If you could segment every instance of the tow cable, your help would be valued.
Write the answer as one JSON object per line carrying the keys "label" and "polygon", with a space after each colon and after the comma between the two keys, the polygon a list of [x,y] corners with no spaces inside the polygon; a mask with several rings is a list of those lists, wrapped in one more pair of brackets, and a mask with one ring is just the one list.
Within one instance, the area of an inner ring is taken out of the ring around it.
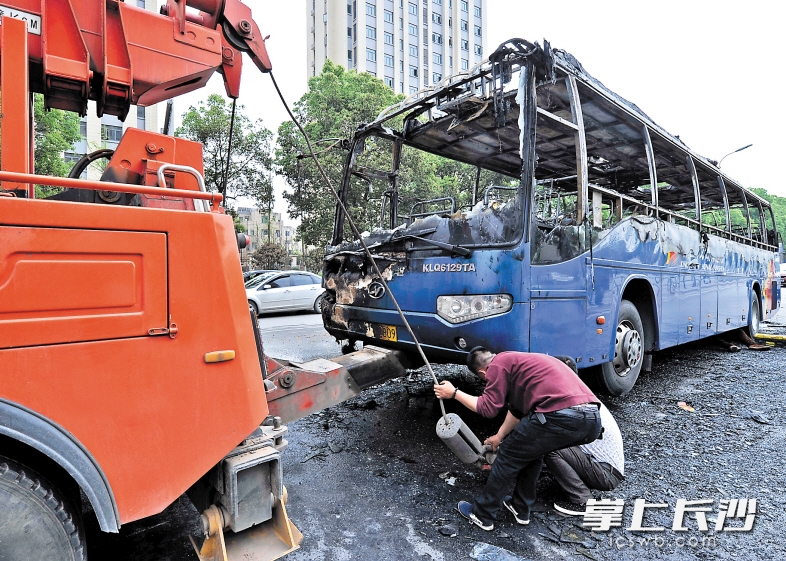
{"label": "tow cable", "polygon": [[[360,243],[374,270],[390,297],[404,325],[426,366],[435,385],[440,384],[419,342],[388,284],[350,214],[323,168],[314,151],[309,137],[290,109],[271,71],[269,74],[278,95],[291,120],[303,136],[310,156],[314,161],[322,177],[329,188],[341,211],[346,218],[355,237]],[[454,453],[465,463],[486,462],[484,454],[488,451],[456,413],[446,414],[443,399],[439,399],[442,416],[437,424],[436,433]]]}

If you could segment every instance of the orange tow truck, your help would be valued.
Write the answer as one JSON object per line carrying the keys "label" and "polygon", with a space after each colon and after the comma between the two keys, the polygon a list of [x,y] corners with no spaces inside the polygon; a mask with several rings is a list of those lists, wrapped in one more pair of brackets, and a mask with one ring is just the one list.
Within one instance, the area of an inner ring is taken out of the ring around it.
{"label": "orange tow truck", "polygon": [[[1,168],[0,175],[0,559],[86,560],[81,501],[86,498],[102,532],[118,532],[122,525],[159,513],[185,492],[201,512],[205,540],[196,546],[201,559],[276,559],[297,548],[302,536],[288,518],[282,464],[288,422],[351,397],[367,386],[404,373],[398,354],[373,347],[336,359],[293,365],[266,357],[256,323],[247,307],[232,219],[220,208],[221,195],[205,191],[201,145],[191,141],[129,128],[111,157],[100,181],[34,175],[31,107],[33,93],[43,94],[46,107],[86,114],[89,99],[96,102],[97,113],[125,118],[132,105],[146,106],[202,87],[216,70],[222,74],[229,97],[238,97],[243,52],[262,73],[271,71],[263,37],[246,5],[237,0],[169,0],[157,14],[117,0],[5,0],[0,7]],[[65,188],[47,199],[35,199],[36,184]]]}

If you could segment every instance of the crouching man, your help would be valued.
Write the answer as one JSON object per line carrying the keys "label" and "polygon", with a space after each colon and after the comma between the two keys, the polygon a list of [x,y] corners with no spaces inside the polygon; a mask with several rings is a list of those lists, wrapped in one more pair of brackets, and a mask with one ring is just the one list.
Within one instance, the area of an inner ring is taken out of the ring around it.
{"label": "crouching man", "polygon": [[[487,383],[483,393],[479,398],[459,391],[447,380],[433,387],[436,395],[440,400],[453,398],[466,407],[486,418],[494,418],[508,404],[506,418],[497,433],[485,441],[499,451],[482,494],[471,503],[460,501],[457,508],[462,516],[486,531],[493,530],[498,510],[503,506],[511,513],[519,524],[528,524],[535,499],[536,483],[542,467],[544,455],[555,450],[596,441],[601,431],[599,400],[568,366],[554,357],[534,353],[506,352],[495,354],[482,347],[476,347],[468,354],[467,367]],[[507,494],[514,487],[512,495]]]}
{"label": "crouching man", "polygon": [[600,416],[603,429],[602,437],[590,443],[552,451],[544,456],[544,461],[567,497],[567,500],[557,500],[554,504],[555,510],[568,515],[583,515],[586,509],[586,501],[592,497],[590,490],[610,491],[616,488],[624,479],[624,459],[623,442],[618,425],[606,406],[600,406]]}

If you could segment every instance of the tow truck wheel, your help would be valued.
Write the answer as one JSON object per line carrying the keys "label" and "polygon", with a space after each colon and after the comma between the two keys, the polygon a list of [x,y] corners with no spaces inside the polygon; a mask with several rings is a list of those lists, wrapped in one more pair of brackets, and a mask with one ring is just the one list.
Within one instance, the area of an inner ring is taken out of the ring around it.
{"label": "tow truck wheel", "polygon": [[644,356],[644,331],[642,322],[637,309],[629,300],[621,300],[615,337],[615,344],[613,361],[602,364],[597,375],[597,382],[600,390],[608,395],[619,396],[626,394],[632,389],[642,368]]}
{"label": "tow truck wheel", "polygon": [[49,561],[82,561],[87,559],[83,530],[79,514],[55,487],[32,470],[0,455],[0,526],[3,534],[0,538],[0,559],[45,559]]}

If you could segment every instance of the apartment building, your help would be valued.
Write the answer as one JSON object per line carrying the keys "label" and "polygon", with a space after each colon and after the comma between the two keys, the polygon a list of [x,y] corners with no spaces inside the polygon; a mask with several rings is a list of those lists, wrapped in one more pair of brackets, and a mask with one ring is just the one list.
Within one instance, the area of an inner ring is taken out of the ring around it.
{"label": "apartment building", "polygon": [[487,56],[485,43],[487,14],[487,0],[307,0],[308,78],[319,74],[327,59],[359,72],[367,72],[381,79],[397,93],[409,94],[439,82],[444,77],[469,70]]}
{"label": "apartment building", "polygon": [[[116,148],[126,128],[133,127],[155,132],[160,132],[159,121],[159,104],[147,107],[138,107],[132,106],[125,121],[121,121],[115,116],[111,115],[97,116],[95,101],[89,101],[87,115],[81,119],[80,124],[81,139],[69,150],[64,153],[65,160],[69,162],[76,162],[84,155],[93,151],[106,148],[112,149]],[[101,174],[101,166],[92,165],[82,173],[82,178],[99,179]],[[157,10],[157,0],[134,0],[137,6],[150,10]],[[160,103],[163,123],[163,109],[166,105]]]}

